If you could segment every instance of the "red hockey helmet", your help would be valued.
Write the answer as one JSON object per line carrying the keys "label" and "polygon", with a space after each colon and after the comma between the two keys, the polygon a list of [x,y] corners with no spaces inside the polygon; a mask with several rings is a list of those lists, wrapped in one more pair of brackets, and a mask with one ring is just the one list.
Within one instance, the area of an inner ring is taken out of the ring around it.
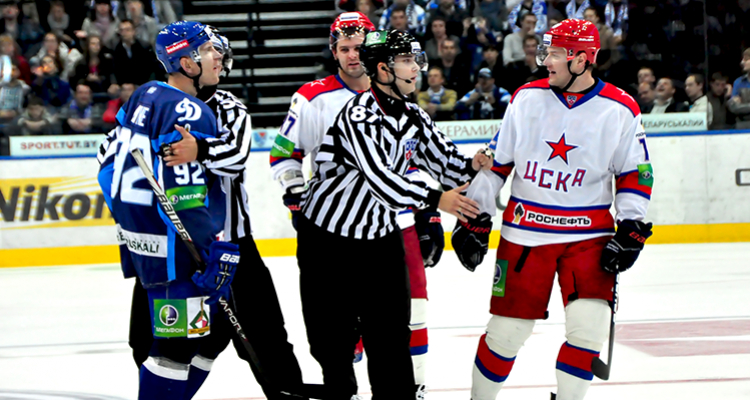
{"label": "red hockey helmet", "polygon": [[375,27],[371,21],[362,12],[346,12],[337,16],[330,28],[330,45],[333,50],[335,43],[343,37],[351,37],[357,34],[361,33],[365,36],[371,31],[375,30]]}
{"label": "red hockey helmet", "polygon": [[538,53],[538,62],[541,65],[546,57],[548,47],[559,47],[567,50],[567,60],[570,61],[581,52],[585,53],[590,64],[594,64],[598,53],[601,47],[599,34],[598,30],[594,24],[588,21],[575,19],[567,19],[552,27],[543,37],[543,41]]}

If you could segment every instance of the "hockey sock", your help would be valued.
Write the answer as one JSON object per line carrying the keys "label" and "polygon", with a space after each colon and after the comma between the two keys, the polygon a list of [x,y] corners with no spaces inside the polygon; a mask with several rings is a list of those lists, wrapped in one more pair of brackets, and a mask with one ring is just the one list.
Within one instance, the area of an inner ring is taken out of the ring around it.
{"label": "hockey sock", "polygon": [[590,385],[593,378],[593,374],[591,368],[592,359],[599,356],[599,352],[572,345],[566,341],[561,348],[557,359],[556,370],[558,385],[557,400],[579,400],[583,399]]}
{"label": "hockey sock", "polygon": [[189,366],[184,364],[174,362],[164,358],[157,358],[149,357],[140,368],[139,379],[139,400],[183,400],[185,397],[185,393],[187,385]]}
{"label": "hockey sock", "polygon": [[199,355],[196,355],[191,362],[184,399],[190,399],[195,395],[206,379],[210,371],[214,361]]}
{"label": "hockey sock", "polygon": [[506,349],[500,350],[507,355],[504,356],[489,348],[486,339],[487,333],[480,338],[473,373],[472,398],[475,400],[494,400],[502,387],[512,368],[516,358],[515,354],[508,357],[512,352]]}
{"label": "hockey sock", "polygon": [[425,384],[425,377],[426,361],[428,349],[428,333],[427,328],[422,328],[424,329],[412,330],[410,344],[410,348],[415,378],[415,382],[417,385],[421,385]]}

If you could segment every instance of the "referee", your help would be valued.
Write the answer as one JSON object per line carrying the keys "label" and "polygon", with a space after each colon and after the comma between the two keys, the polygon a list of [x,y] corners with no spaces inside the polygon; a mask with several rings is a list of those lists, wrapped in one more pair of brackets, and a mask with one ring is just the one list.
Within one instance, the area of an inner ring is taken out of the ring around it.
{"label": "referee", "polygon": [[[328,400],[348,400],[356,398],[357,387],[352,364],[352,352],[361,334],[368,359],[368,371],[374,400],[412,400],[416,397],[410,352],[410,299],[408,274],[404,259],[404,244],[395,219],[399,211],[408,208],[438,208],[464,220],[478,216],[477,203],[459,194],[478,169],[491,166],[490,158],[477,154],[474,159],[462,155],[453,143],[438,130],[427,114],[416,104],[407,101],[406,96],[415,90],[417,74],[426,66],[419,42],[408,33],[392,30],[369,32],[360,51],[361,59],[373,83],[372,88],[352,98],[341,111],[325,135],[315,162],[317,167],[303,198],[302,213],[298,222],[298,259],[302,307],[311,353],[322,367]],[[422,182],[411,182],[405,175],[411,165],[427,172],[450,191],[443,192],[431,189]]]}
{"label": "referee", "polygon": [[[182,140],[172,144],[169,151],[173,154],[164,158],[168,167],[198,160],[220,178],[221,191],[226,195],[226,214],[224,220],[224,240],[231,241],[239,246],[241,257],[231,287],[231,299],[235,313],[241,325],[248,327],[245,333],[262,365],[255,365],[228,320],[215,321],[212,325],[212,336],[220,335],[222,340],[211,341],[214,347],[203,350],[192,362],[190,374],[208,374],[214,360],[226,347],[231,339],[239,357],[247,362],[269,400],[289,399],[290,396],[279,393],[277,388],[288,388],[302,384],[302,374],[292,346],[288,341],[282,313],[272,278],[259,253],[251,233],[248,205],[249,198],[244,186],[247,174],[245,163],[250,152],[252,133],[251,119],[245,106],[232,93],[212,87],[202,87],[197,96],[215,112],[222,136],[218,139],[197,140],[185,131]],[[152,337],[146,294],[140,295],[137,282],[131,312],[131,325],[130,342],[137,365],[144,361],[148,353]],[[212,40],[217,51],[224,55],[223,66],[227,76],[232,66],[232,53],[228,41],[215,30]],[[268,379],[275,388],[263,387],[264,379]],[[185,398],[191,398],[200,387],[194,387]],[[220,190],[215,184],[211,191]],[[140,297],[144,302],[138,304]]]}

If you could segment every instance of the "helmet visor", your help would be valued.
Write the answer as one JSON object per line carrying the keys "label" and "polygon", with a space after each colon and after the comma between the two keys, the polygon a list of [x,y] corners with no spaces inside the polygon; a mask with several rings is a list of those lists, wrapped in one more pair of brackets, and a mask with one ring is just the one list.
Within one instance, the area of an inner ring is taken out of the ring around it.
{"label": "helmet visor", "polygon": [[406,54],[400,54],[393,56],[388,64],[390,68],[400,67],[404,68],[411,68],[415,63],[419,70],[425,72],[427,71],[429,66],[427,57],[424,51],[417,54],[410,53]]}

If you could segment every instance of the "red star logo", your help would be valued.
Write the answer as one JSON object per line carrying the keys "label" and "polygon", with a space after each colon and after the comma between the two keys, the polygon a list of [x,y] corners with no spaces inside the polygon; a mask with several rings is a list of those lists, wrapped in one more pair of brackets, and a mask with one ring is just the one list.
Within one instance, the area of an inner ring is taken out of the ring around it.
{"label": "red star logo", "polygon": [[549,161],[556,157],[560,157],[568,165],[568,161],[567,152],[573,150],[579,146],[571,145],[567,144],[565,140],[565,132],[561,137],[558,142],[546,141],[547,144],[552,148],[552,152],[547,161]]}

